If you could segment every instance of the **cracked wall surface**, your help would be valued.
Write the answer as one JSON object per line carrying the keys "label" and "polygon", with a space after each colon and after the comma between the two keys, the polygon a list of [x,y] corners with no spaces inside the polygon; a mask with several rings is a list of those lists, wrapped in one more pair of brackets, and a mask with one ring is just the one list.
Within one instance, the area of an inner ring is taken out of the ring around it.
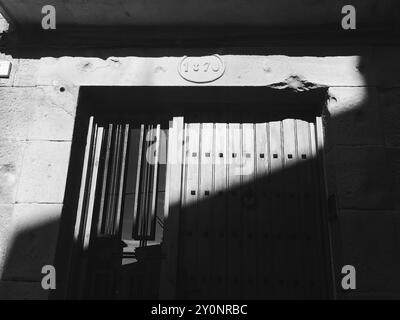
{"label": "cracked wall surface", "polygon": [[[400,187],[400,65],[397,61],[400,49],[391,47],[377,49],[367,47],[359,49],[358,55],[331,56],[223,55],[227,70],[222,77],[209,84],[193,84],[181,78],[176,68],[183,57],[144,57],[124,56],[105,59],[96,58],[72,57],[25,59],[2,55],[0,59],[12,61],[12,71],[9,79],[0,79],[0,298],[46,298],[48,293],[40,288],[41,266],[53,263],[60,214],[62,209],[79,88],[85,86],[263,86],[278,90],[288,89],[300,92],[324,87],[328,93],[324,114],[326,144],[325,148],[328,190],[337,200],[338,214],[333,223],[336,268],[343,264],[354,264],[359,272],[359,289],[354,292],[337,292],[342,298],[375,297],[400,297],[400,280],[396,270],[400,268],[398,254],[400,247],[399,191]],[[17,241],[20,251],[10,252]]]}

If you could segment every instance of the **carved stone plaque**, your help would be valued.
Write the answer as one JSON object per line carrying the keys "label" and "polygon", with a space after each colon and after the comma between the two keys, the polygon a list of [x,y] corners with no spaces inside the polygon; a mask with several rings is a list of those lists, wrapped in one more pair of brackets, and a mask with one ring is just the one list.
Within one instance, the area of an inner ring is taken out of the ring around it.
{"label": "carved stone plaque", "polygon": [[178,67],[178,71],[182,78],[188,81],[196,83],[207,83],[212,82],[220,78],[224,74],[225,70],[225,65],[223,60],[220,56],[216,55],[210,55],[208,56],[199,56],[201,57],[187,56],[183,57]]}

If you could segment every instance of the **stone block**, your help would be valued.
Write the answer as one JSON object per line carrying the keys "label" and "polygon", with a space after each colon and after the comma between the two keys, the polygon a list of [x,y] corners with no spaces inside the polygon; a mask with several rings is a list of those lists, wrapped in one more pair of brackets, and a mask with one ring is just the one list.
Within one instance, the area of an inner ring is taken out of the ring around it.
{"label": "stone block", "polygon": [[35,104],[37,101],[35,93],[38,89],[34,88],[13,88],[5,87],[0,89],[0,140],[12,139],[13,140],[23,140],[27,139],[33,119],[35,108]]}
{"label": "stone block", "polygon": [[381,111],[382,117],[382,125],[384,132],[385,144],[390,147],[400,147],[400,89],[396,88],[397,89],[387,89],[389,90],[381,89],[378,92]]}
{"label": "stone block", "polygon": [[346,56],[324,57],[314,57],[310,56],[302,57],[274,56],[263,57],[263,70],[272,75],[279,75],[280,78],[286,78],[297,75],[299,77],[304,79],[309,82],[325,86],[351,86],[356,85],[360,86],[365,85],[365,78],[363,74],[359,69],[360,63],[360,56]]}
{"label": "stone block", "polygon": [[23,154],[23,151],[25,144],[20,142],[0,140],[0,204],[5,203],[13,203],[15,200],[16,191],[18,183],[19,174],[21,170]]}
{"label": "stone block", "polygon": [[[400,297],[400,276],[398,271],[400,268],[400,257],[398,253],[400,249],[399,234],[399,226],[400,217],[399,212],[391,211],[364,211],[342,210],[339,214],[340,230],[341,228],[342,265],[353,265],[356,270],[356,290],[352,290],[346,291],[342,290],[339,292],[342,297],[370,296],[384,298]],[[337,279],[342,279],[343,275],[339,274]]]}
{"label": "stone block", "polygon": [[0,204],[0,279],[2,278],[3,268],[6,262],[7,256],[7,252],[9,240],[13,210],[14,206],[11,204]]}
{"label": "stone block", "polygon": [[388,191],[390,195],[394,200],[394,204],[397,209],[400,209],[400,153],[400,149],[396,148],[386,148],[387,168],[391,178],[392,183],[392,187]]}
{"label": "stone block", "polygon": [[73,130],[77,103],[78,91],[78,87],[67,87],[50,86],[46,87],[38,87],[36,92],[36,98],[34,101],[34,113],[31,126],[28,135],[28,139],[33,140],[72,140]]}
{"label": "stone block", "polygon": [[[74,57],[53,58],[47,57],[37,60],[21,59],[19,71],[15,80],[15,85],[21,86],[34,85],[52,86],[69,85],[79,86],[84,85],[163,85],[168,86],[175,85],[180,86],[184,85],[193,86],[191,82],[185,80],[179,75],[177,68],[183,57],[111,57],[107,59]],[[319,57],[292,57],[281,55],[222,55],[226,68],[224,75],[217,80],[205,85],[245,85],[264,86],[280,84],[293,77],[321,86],[362,86],[366,84],[364,73],[360,71],[360,56]]]}
{"label": "stone block", "polygon": [[47,300],[49,295],[49,291],[42,289],[40,282],[31,282],[9,281],[0,281],[0,299],[3,300]]}
{"label": "stone block", "polygon": [[335,155],[335,151],[334,149],[326,153],[325,158],[325,173],[326,183],[328,190],[328,196],[329,196],[336,193],[336,178],[335,161],[336,163]]}
{"label": "stone block", "polygon": [[2,280],[23,281],[40,281],[42,278],[41,270],[44,265],[53,265],[56,245],[58,233],[59,221],[61,215],[62,205],[52,204],[15,204],[9,234],[9,242],[7,252],[7,257],[3,267],[3,271]]}
{"label": "stone block", "polygon": [[20,88],[3,88],[0,92],[0,111],[2,115],[0,121],[0,139],[33,140],[71,140],[72,136],[78,93],[78,87],[50,87]]}
{"label": "stone block", "polygon": [[38,141],[27,142],[25,149],[16,201],[20,203],[26,202],[49,203],[62,203],[63,201],[69,161],[71,142]]}
{"label": "stone block", "polygon": [[380,46],[374,48],[372,55],[375,78],[376,85],[380,87],[389,88],[398,87],[400,84],[400,63],[399,58],[400,54],[400,50],[398,46]]}
{"label": "stone block", "polygon": [[336,87],[334,88],[329,88],[329,98],[327,106],[329,116],[325,118],[326,123],[325,132],[328,137],[327,142],[327,149],[335,145],[383,145],[383,134],[381,124],[381,120],[376,92],[374,88],[364,87]]}
{"label": "stone block", "polygon": [[363,209],[380,209],[385,208],[389,209],[394,207],[394,205],[390,190],[393,187],[392,178],[387,167],[385,149],[382,147],[334,147],[335,157],[335,163],[334,167],[335,173],[335,180],[338,199],[340,208]]}
{"label": "stone block", "polygon": [[[19,59],[18,68],[14,81],[14,86],[20,87],[25,86],[36,86],[40,60],[34,59]],[[52,82],[51,84],[47,84],[50,85],[54,85]]]}

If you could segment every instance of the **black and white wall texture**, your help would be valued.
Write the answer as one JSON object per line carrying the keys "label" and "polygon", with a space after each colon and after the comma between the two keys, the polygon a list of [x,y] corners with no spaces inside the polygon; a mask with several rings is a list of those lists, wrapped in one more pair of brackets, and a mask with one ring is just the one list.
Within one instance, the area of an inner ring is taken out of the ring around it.
{"label": "black and white wall texture", "polygon": [[400,4],[394,0],[311,1],[307,0],[150,1],[0,0],[0,227],[0,299],[222,299],[239,300],[270,299],[400,299]]}

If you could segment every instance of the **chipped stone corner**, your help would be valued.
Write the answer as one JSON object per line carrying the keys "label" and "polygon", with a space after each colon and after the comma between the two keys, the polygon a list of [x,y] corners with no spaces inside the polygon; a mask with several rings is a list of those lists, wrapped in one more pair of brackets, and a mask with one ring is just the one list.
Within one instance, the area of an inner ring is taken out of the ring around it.
{"label": "chipped stone corner", "polygon": [[268,86],[269,87],[275,89],[288,89],[292,91],[301,92],[309,91],[314,89],[321,88],[327,88],[327,86],[312,82],[307,81],[303,76],[299,75],[291,75],[288,77],[283,81],[278,83],[274,83]]}

